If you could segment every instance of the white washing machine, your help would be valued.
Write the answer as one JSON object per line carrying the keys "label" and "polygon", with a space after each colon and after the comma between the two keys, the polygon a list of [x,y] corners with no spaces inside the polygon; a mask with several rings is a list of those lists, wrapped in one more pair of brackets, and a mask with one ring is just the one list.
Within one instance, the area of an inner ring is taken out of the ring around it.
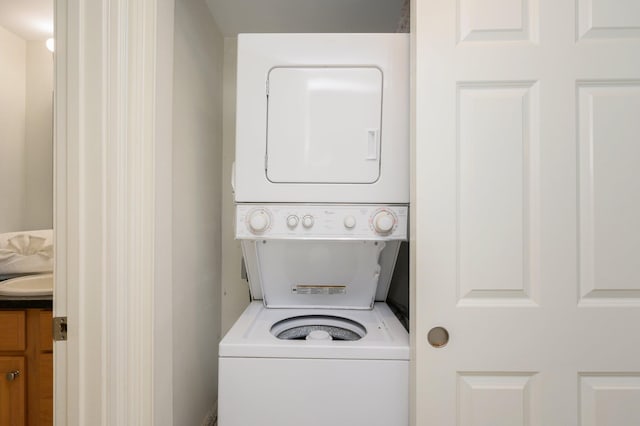
{"label": "white washing machine", "polygon": [[235,202],[388,203],[409,203],[409,34],[240,34],[238,38],[238,56],[236,125]]}
{"label": "white washing machine", "polygon": [[[219,426],[406,426],[409,422],[409,341],[407,333],[385,303],[376,303],[372,310],[308,309],[268,309],[259,301],[253,301],[220,344],[219,373]],[[335,340],[325,340],[324,332],[335,336]],[[311,333],[319,334],[316,339],[304,340]]]}
{"label": "white washing machine", "polygon": [[236,234],[242,241],[253,301],[219,344],[219,426],[358,426],[408,426],[409,400],[409,334],[384,302],[400,243],[407,238],[407,207],[395,205],[355,205],[258,204],[237,206]]}

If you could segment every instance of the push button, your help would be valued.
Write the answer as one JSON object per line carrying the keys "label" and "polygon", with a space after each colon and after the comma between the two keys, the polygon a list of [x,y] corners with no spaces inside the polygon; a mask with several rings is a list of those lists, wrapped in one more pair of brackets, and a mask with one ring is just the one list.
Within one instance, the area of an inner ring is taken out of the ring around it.
{"label": "push button", "polygon": [[287,221],[287,226],[291,229],[292,229],[296,228],[299,222],[299,220],[298,216],[294,215],[289,215],[287,218],[286,223]]}
{"label": "push button", "polygon": [[344,226],[348,229],[353,229],[356,225],[356,220],[354,216],[350,215],[344,218]]}

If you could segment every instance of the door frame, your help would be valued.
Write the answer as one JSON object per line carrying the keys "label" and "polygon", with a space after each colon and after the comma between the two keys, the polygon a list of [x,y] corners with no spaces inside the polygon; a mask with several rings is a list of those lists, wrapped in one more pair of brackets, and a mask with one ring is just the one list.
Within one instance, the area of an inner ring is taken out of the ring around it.
{"label": "door frame", "polygon": [[54,344],[54,425],[172,424],[171,304],[171,148],[173,41],[174,0],[147,0],[140,2],[121,0],[55,0],[54,13],[56,47],[54,73],[54,199],[55,263],[54,316],[67,316],[68,340]]}

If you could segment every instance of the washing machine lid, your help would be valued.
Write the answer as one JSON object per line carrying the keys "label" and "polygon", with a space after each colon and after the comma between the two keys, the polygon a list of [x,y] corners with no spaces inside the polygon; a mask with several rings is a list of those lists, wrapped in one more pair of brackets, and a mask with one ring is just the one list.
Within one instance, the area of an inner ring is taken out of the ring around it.
{"label": "washing machine lid", "polygon": [[383,78],[382,70],[377,67],[320,67],[316,66],[298,67],[272,67],[268,75],[266,176],[273,183],[330,184],[372,184],[380,178],[380,150]]}
{"label": "washing machine lid", "polygon": [[[245,257],[252,266],[249,270],[249,278],[253,286],[259,285],[262,298],[266,307],[276,308],[371,309],[375,300],[381,273],[380,255],[386,244],[382,241],[272,240],[253,241],[243,241],[243,250]],[[251,291],[254,298],[257,292]]]}

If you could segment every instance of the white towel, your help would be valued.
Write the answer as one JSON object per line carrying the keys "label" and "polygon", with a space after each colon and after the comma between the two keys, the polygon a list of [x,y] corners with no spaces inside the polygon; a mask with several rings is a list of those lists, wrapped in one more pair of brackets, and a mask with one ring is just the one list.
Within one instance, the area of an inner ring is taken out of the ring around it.
{"label": "white towel", "polygon": [[0,274],[34,273],[39,272],[48,272],[53,270],[53,230],[36,230],[34,231],[24,231],[0,234]]}

